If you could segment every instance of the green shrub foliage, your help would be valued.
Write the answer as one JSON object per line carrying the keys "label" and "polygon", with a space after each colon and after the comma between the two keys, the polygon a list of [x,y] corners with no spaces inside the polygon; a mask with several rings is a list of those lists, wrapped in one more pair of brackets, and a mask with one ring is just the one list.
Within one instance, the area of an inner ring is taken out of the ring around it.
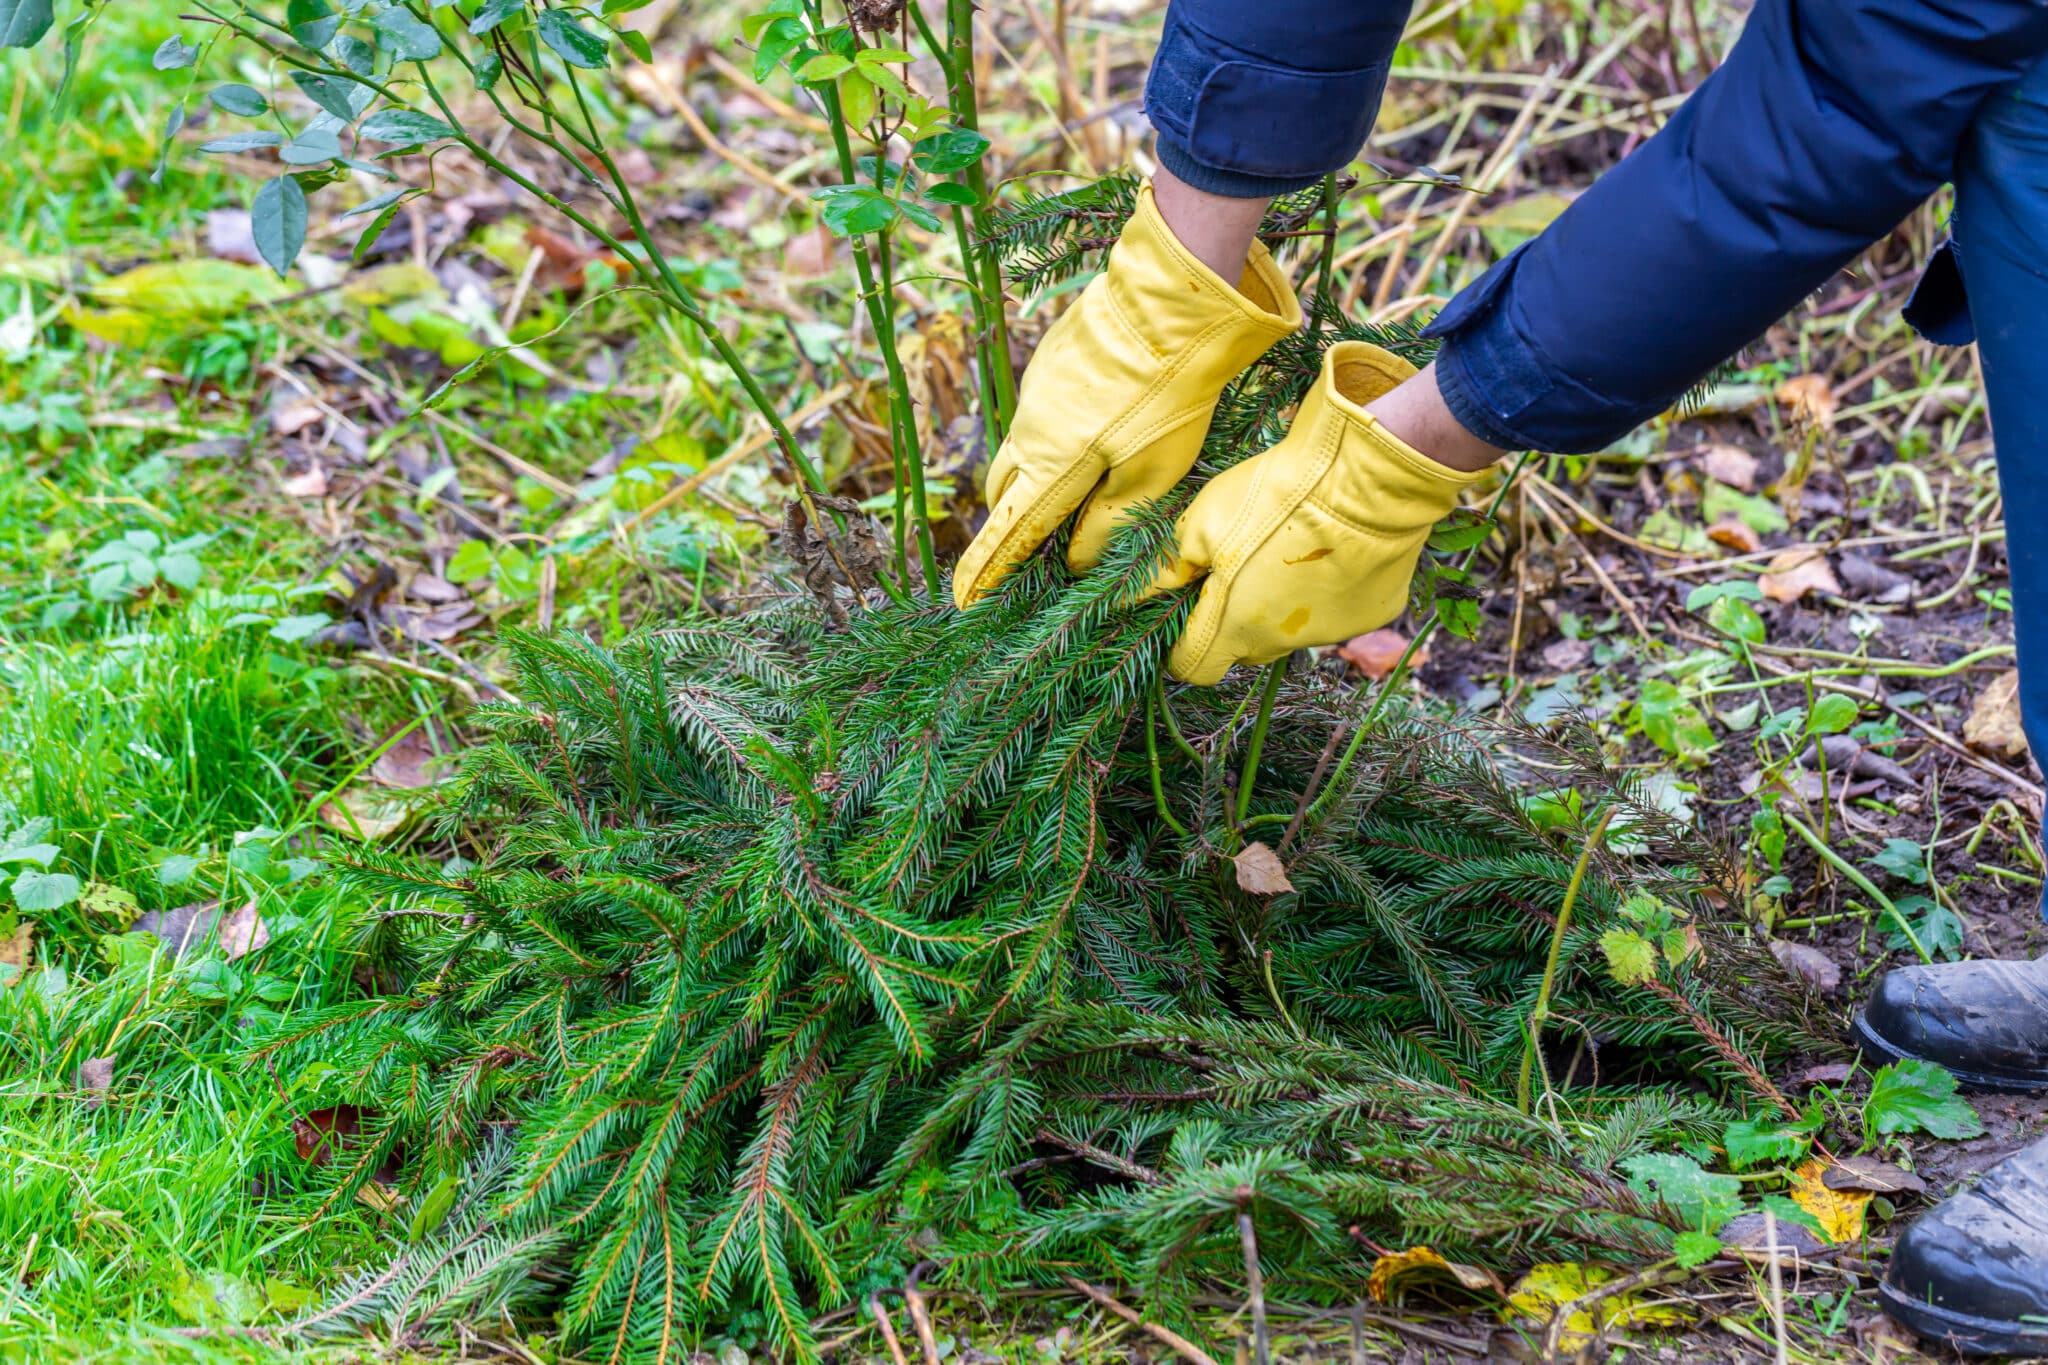
{"label": "green shrub foliage", "polygon": [[[758,1313],[769,1341],[805,1353],[813,1316],[931,1259],[954,1281],[983,1288],[1075,1274],[1124,1281],[1171,1305],[1243,1276],[1236,1216],[1250,1211],[1276,1294],[1352,1298],[1378,1247],[1427,1242],[1447,1255],[1506,1265],[1535,1256],[1656,1252],[1671,1234],[1612,1171],[1621,1157],[1708,1132],[1784,1052],[1824,1047],[1776,964],[1712,914],[1719,862],[1566,734],[1451,732],[1383,717],[1340,794],[1286,844],[1277,820],[1254,832],[1283,852],[1291,893],[1249,895],[1236,881],[1233,803],[1258,681],[1207,689],[1161,687],[1161,660],[1186,607],[1171,598],[1128,605],[1170,532],[1162,513],[1136,527],[1101,570],[1075,583],[1046,556],[982,606],[877,606],[832,632],[809,605],[662,629],[610,653],[572,635],[511,637],[520,703],[482,708],[491,739],[468,756],[446,822],[485,853],[468,869],[363,853],[351,874],[373,896],[360,947],[381,994],[292,1025],[261,1045],[271,1060],[329,1062],[333,1099],[365,1106],[366,1142],[328,1168],[343,1199],[395,1155],[422,1193],[502,1139],[488,1211],[461,1224],[476,1274],[435,1299],[510,1303],[504,1275],[552,1301],[593,1358],[676,1358],[707,1323]],[[1312,672],[1284,684],[1254,777],[1251,815],[1290,815],[1363,697]],[[1515,1077],[1556,916],[1595,812],[1616,811],[1564,941],[1534,1114],[1516,1108]],[[1700,948],[1634,986],[1612,979],[1597,942],[1646,896],[1695,926]],[[1548,781],[1574,787],[1584,814],[1533,821],[1489,750],[1540,748]]]}

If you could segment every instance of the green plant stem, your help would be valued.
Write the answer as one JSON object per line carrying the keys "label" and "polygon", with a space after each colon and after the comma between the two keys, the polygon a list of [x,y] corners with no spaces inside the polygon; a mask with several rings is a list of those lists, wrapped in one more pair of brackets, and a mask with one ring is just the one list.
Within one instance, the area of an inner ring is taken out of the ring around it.
{"label": "green plant stem", "polygon": [[1235,819],[1240,826],[1245,822],[1252,796],[1257,770],[1271,721],[1275,700],[1289,661],[1288,655],[1268,665],[1259,699],[1258,709],[1249,739],[1236,794]]}
{"label": "green plant stem", "polygon": [[1611,808],[1602,814],[1588,835],[1572,873],[1555,925],[1537,997],[1527,1022],[1525,1048],[1517,1081],[1517,1100],[1520,1111],[1526,1115],[1532,1113],[1531,1081],[1539,1050],[1542,1030],[1549,1017],[1549,1008],[1563,943],[1595,849],[1614,813]]}
{"label": "green plant stem", "polygon": [[[978,245],[988,192],[985,172],[978,160],[958,177],[975,195],[974,206],[954,206],[952,218],[980,341],[974,352],[982,391],[986,444],[991,451],[998,449],[1008,429],[1015,405],[1015,382],[1011,367],[1000,265],[991,249]],[[935,33],[920,5],[906,6],[918,30],[944,73],[953,125],[978,132],[978,117],[972,70],[972,4],[968,1],[963,24],[949,1],[946,39]]]}
{"label": "green plant stem", "polygon": [[[1317,297],[1325,301],[1329,300],[1332,288],[1336,253],[1338,196],[1336,184],[1336,172],[1325,175],[1322,186],[1322,205],[1324,220],[1323,249],[1318,270]],[[1317,309],[1311,327],[1319,335],[1322,329],[1322,311]]]}
{"label": "green plant stem", "polygon": [[1178,748],[1199,768],[1207,766],[1203,757],[1186,738],[1180,727],[1165,690],[1166,675],[1163,670],[1154,676],[1154,690],[1158,705],[1170,737]]}
{"label": "green plant stem", "polygon": [[1189,830],[1171,813],[1164,792],[1156,738],[1157,709],[1158,701],[1154,694],[1147,691],[1145,737],[1152,790],[1158,815],[1183,839],[1190,838]]}
{"label": "green plant stem", "polygon": [[[861,296],[884,361],[888,384],[895,472],[899,485],[909,485],[918,540],[919,559],[928,592],[936,598],[940,587],[923,478],[922,455],[917,442],[914,418],[910,413],[908,383],[896,344],[891,303],[885,281],[878,281],[873,256],[864,235],[854,234],[850,239]],[[835,85],[813,87],[824,105],[841,174],[848,185],[859,181],[843,108]],[[908,578],[907,557],[899,553],[898,571]],[[813,20],[822,28],[822,17],[813,6]]]}
{"label": "green plant stem", "polygon": [[[1404,680],[1413,657],[1442,621],[1433,608],[1431,614],[1420,627],[1393,669],[1376,690],[1370,707],[1355,731],[1343,755],[1320,794],[1308,807],[1303,823],[1317,819],[1342,790],[1350,768],[1385,704],[1397,686]],[[1488,506],[1485,516],[1490,518],[1496,513],[1522,471],[1533,457],[1533,452],[1522,452]],[[1292,815],[1259,816],[1247,823],[1247,827],[1286,822]],[[1468,567],[1477,555],[1480,546],[1474,546],[1460,563],[1460,569]]]}
{"label": "green plant stem", "polygon": [[[708,321],[693,293],[676,278],[647,231],[630,194],[620,196],[605,190],[586,166],[551,136],[513,120],[519,130],[555,150],[583,172],[628,221],[649,258],[644,262],[634,261],[634,268],[656,288],[657,296],[689,320],[739,381],[751,404],[763,416],[792,469],[799,475],[799,496],[810,505],[810,489],[827,492],[822,476],[800,449],[779,412],[730,342]],[[456,140],[481,162],[531,194],[631,262],[634,255],[620,239],[495,155],[482,141],[471,135],[432,81],[423,64],[416,64],[424,88],[455,132]],[[385,84],[341,68],[310,62],[269,42],[261,33],[202,4],[198,7],[213,20],[260,47],[272,58],[308,73],[365,84],[394,105],[405,108],[408,102]],[[601,148],[593,148],[616,179],[618,171]],[[814,521],[818,520],[816,506],[808,506]]]}
{"label": "green plant stem", "polygon": [[1825,861],[1877,902],[1903,934],[1922,962],[1927,963],[1933,960],[1904,915],[1885,893],[1858,869],[1832,850],[1822,838],[1789,811],[1781,810],[1779,814],[1787,827],[1793,830]]}

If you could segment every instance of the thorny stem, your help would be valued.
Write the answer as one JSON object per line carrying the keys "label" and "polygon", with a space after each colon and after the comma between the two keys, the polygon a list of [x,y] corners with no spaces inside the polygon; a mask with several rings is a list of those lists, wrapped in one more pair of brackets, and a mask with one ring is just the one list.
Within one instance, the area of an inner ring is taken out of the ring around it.
{"label": "thorny stem", "polygon": [[[1336,171],[1325,175],[1322,186],[1322,205],[1324,218],[1322,255],[1320,259],[1317,289],[1318,296],[1325,302],[1329,301],[1332,287],[1336,252],[1338,195],[1336,185]],[[1323,324],[1323,310],[1318,308],[1311,323],[1311,330],[1319,334]]]}
{"label": "thorny stem", "polygon": [[1886,894],[1858,869],[1831,849],[1821,837],[1789,811],[1780,809],[1779,814],[1785,825],[1793,830],[1825,861],[1873,899],[1887,913],[1924,964],[1934,960],[1904,915]]}
{"label": "thorny stem", "polygon": [[[1590,832],[1573,870],[1555,925],[1538,993],[1527,1022],[1525,1047],[1517,1083],[1517,1106],[1524,1115],[1532,1114],[1531,1078],[1540,1048],[1541,1031],[1549,1016],[1549,1008],[1562,946],[1595,849],[1615,811],[1611,808],[1602,814]],[[1546,1074],[1546,1093],[1550,1090]]]}
{"label": "thorny stem", "polygon": [[1284,656],[1268,666],[1259,699],[1259,706],[1249,739],[1236,794],[1235,819],[1240,826],[1245,822],[1251,800],[1257,769],[1270,724],[1276,696],[1288,665],[1289,656]]}

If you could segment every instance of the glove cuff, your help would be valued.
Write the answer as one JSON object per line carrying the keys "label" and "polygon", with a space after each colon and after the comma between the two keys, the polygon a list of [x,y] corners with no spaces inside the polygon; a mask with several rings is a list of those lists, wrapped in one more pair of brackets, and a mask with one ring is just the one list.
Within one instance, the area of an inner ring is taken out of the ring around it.
{"label": "glove cuff", "polygon": [[1113,292],[1128,321],[1157,352],[1171,353],[1197,339],[1193,333],[1182,335],[1191,325],[1203,333],[1222,326],[1224,349],[1231,354],[1226,381],[1278,340],[1302,326],[1303,312],[1290,283],[1262,242],[1253,241],[1244,270],[1236,284],[1229,283],[1184,248],[1158,211],[1149,179],[1140,188],[1135,210],[1110,253],[1107,273]]}
{"label": "glove cuff", "polygon": [[1323,484],[1325,500],[1342,515],[1385,534],[1429,526],[1456,507],[1461,494],[1487,471],[1467,472],[1451,468],[1412,448],[1364,408],[1418,371],[1413,365],[1392,353],[1364,342],[1339,342],[1326,351],[1317,384],[1304,400],[1294,427],[1309,436],[1308,448],[1330,462]]}

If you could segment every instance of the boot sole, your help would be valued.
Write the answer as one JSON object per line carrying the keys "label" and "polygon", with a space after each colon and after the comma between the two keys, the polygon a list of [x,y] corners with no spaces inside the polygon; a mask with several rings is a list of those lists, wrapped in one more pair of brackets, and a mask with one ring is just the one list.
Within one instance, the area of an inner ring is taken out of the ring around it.
{"label": "boot sole", "polygon": [[[2025,1095],[2048,1094],[2048,1075],[2025,1077],[1966,1071],[1935,1062],[1951,1072],[1963,1090],[1975,1093],[2018,1094]],[[1854,1018],[1852,1032],[1859,1046],[1866,1056],[1881,1063],[1909,1060],[1934,1061],[1920,1056],[1887,1040],[1869,1025],[1863,1011],[1859,1010]],[[2048,1343],[2048,1336],[2036,1337],[2036,1344]]]}
{"label": "boot sole", "polygon": [[1964,1354],[1975,1356],[2012,1355],[2037,1355],[2048,1350],[2048,1324],[2038,1325],[1981,1318],[1921,1301],[1918,1301],[1886,1281],[1878,1287],[1883,1311],[1924,1339],[1942,1342]]}

